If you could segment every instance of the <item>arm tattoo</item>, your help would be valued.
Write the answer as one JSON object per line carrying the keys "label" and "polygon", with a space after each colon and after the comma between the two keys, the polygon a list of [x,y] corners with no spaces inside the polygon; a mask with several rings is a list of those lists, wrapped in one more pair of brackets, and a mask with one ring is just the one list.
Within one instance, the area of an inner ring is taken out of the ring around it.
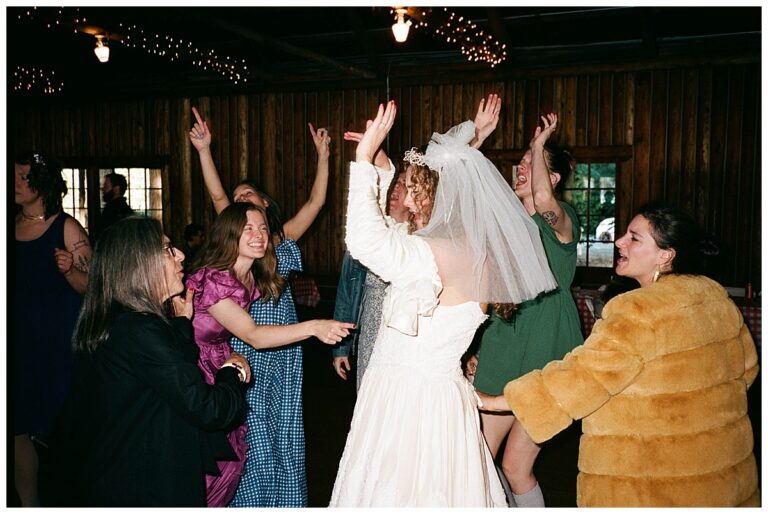
{"label": "arm tattoo", "polygon": [[89,261],[85,256],[81,255],[80,254],[77,258],[77,262],[73,263],[74,266],[80,271],[84,273],[88,273],[89,271]]}
{"label": "arm tattoo", "polygon": [[554,227],[556,224],[558,220],[558,216],[556,215],[554,211],[547,211],[543,213],[542,212],[542,216],[547,223],[551,226]]}
{"label": "arm tattoo", "polygon": [[82,247],[86,247],[90,245],[89,244],[88,240],[84,238],[75,243],[72,248],[72,252]]}

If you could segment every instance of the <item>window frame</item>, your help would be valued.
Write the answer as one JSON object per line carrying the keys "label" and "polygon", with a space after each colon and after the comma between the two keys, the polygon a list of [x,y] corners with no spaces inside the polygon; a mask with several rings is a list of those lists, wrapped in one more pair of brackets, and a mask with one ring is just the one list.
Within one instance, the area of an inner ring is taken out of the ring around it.
{"label": "window frame", "polygon": [[[109,169],[136,168],[159,169],[161,178],[161,202],[162,208],[160,222],[166,227],[170,220],[168,197],[169,156],[151,156],[147,157],[125,156],[116,156],[114,157],[86,158],[78,157],[60,158],[64,168],[78,169],[85,170],[87,193],[86,203],[89,229],[99,224],[101,220],[102,207],[100,170]],[[91,230],[87,233],[92,237]]]}

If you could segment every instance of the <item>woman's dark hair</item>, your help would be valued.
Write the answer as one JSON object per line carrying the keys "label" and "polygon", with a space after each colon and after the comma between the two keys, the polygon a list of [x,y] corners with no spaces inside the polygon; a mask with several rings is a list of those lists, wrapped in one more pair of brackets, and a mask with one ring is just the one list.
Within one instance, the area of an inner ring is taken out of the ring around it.
{"label": "woman's dark hair", "polygon": [[[267,221],[267,211],[263,208],[249,202],[236,202],[231,204],[221,212],[212,225],[205,241],[191,267],[192,270],[208,267],[222,271],[228,271],[235,276],[234,266],[239,254],[239,241],[247,221],[247,211],[258,211]],[[260,301],[266,301],[270,299],[277,301],[285,286],[285,279],[277,271],[277,259],[271,237],[267,237],[266,255],[261,259],[255,259],[251,269],[255,285],[261,293]]]}
{"label": "woman's dark hair", "polygon": [[253,189],[262,199],[266,201],[268,205],[266,209],[267,220],[271,234],[277,234],[282,242],[285,238],[281,210],[278,202],[262,189],[255,182],[245,179],[237,183],[233,189],[233,198],[234,196],[234,190],[241,185],[247,186]]}
{"label": "woman's dark hair", "polygon": [[545,142],[544,147],[547,164],[550,171],[560,174],[560,179],[555,188],[555,192],[557,196],[561,197],[574,168],[575,161],[570,151],[567,147],[559,145],[556,141],[550,139]]}
{"label": "woman's dark hair", "polygon": [[163,300],[167,293],[163,244],[163,233],[159,222],[155,219],[139,216],[129,216],[109,227],[96,243],[90,265],[88,283],[82,307],[73,334],[73,343],[75,350],[90,352],[106,339],[114,319],[123,310],[154,314],[165,320]]}
{"label": "woman's dark hair", "polygon": [[47,154],[28,152],[16,155],[14,162],[20,165],[30,165],[29,178],[28,182],[30,189],[39,194],[43,202],[46,219],[62,211],[62,200],[67,191],[67,187],[61,173],[63,165]]}
{"label": "woman's dark hair", "polygon": [[703,234],[695,221],[687,213],[676,207],[664,202],[651,202],[640,207],[637,214],[648,220],[653,238],[657,246],[661,249],[675,249],[675,257],[671,264],[671,273],[688,274],[702,274],[710,276],[717,275],[719,260],[722,252],[719,244],[710,237]]}
{"label": "woman's dark hair", "polygon": [[400,171],[396,171],[391,182],[390,183],[386,193],[386,198],[387,200],[385,208],[385,215],[391,215],[390,210],[389,198],[394,190],[397,184],[398,179],[402,174],[404,178],[407,171],[407,166],[403,166],[403,167]]}

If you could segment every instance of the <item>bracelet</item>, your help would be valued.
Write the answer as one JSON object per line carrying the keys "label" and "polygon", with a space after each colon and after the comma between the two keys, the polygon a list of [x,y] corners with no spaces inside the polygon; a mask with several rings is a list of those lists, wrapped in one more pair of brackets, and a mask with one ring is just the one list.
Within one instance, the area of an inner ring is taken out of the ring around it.
{"label": "bracelet", "polygon": [[235,368],[238,372],[240,381],[245,383],[247,376],[245,369],[239,364],[233,362],[229,362],[222,365],[221,368],[226,367],[230,367]]}

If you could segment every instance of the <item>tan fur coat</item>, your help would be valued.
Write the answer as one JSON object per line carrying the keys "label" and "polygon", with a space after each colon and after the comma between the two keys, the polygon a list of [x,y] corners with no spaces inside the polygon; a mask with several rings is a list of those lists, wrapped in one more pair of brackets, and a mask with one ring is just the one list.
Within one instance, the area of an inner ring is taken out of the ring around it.
{"label": "tan fur coat", "polygon": [[586,507],[608,506],[639,507],[676,506],[757,506],[760,502],[751,423],[748,418],[746,392],[758,372],[756,349],[739,310],[721,286],[705,277],[670,275],[647,287],[628,292],[609,301],[586,342],[561,359],[507,384],[503,393],[514,414],[535,442],[544,442],[571,424],[572,420],[583,418],[583,435],[580,441],[577,504]]}

